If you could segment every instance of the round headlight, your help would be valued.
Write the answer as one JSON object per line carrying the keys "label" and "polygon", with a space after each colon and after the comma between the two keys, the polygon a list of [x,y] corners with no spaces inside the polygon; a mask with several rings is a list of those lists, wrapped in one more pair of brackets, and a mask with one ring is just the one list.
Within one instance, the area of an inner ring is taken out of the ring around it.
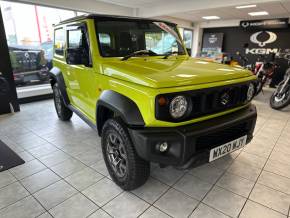
{"label": "round headlight", "polygon": [[187,111],[188,107],[188,103],[186,99],[186,97],[182,96],[177,96],[173,98],[170,104],[170,106],[169,111],[172,117],[176,119],[182,117]]}
{"label": "round headlight", "polygon": [[250,101],[254,96],[255,92],[255,88],[253,84],[254,83],[250,83],[249,88],[248,86],[247,96],[247,100]]}

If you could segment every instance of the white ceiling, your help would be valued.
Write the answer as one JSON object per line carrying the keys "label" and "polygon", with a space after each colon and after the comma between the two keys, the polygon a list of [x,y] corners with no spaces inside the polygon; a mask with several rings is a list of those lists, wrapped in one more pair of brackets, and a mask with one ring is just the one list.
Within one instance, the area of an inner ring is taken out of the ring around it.
{"label": "white ceiling", "polygon": [[[199,21],[205,21],[201,18],[204,16],[213,16],[213,15],[221,17],[223,20],[236,19],[251,19],[285,17],[290,17],[290,0],[95,0],[104,2],[137,9],[137,16],[149,17],[164,16],[169,16],[194,22]],[[269,11],[269,16],[253,17],[249,16],[247,12],[253,12],[256,11]],[[255,4],[258,6],[256,8],[236,9],[235,6],[244,5],[248,4]]]}
{"label": "white ceiling", "polygon": [[[222,17],[220,18],[224,20],[235,19],[262,19],[273,18],[286,17],[290,17],[290,1],[286,1],[288,2],[273,2],[263,3],[257,4],[257,8],[251,8],[237,9],[234,7],[224,7],[212,9],[198,10],[194,10],[177,13],[170,14],[169,16],[176,17],[187,20],[196,21],[206,21],[201,17],[206,16],[217,16]],[[270,14],[266,16],[252,17],[247,13],[251,12],[255,12],[256,11],[266,11]]]}

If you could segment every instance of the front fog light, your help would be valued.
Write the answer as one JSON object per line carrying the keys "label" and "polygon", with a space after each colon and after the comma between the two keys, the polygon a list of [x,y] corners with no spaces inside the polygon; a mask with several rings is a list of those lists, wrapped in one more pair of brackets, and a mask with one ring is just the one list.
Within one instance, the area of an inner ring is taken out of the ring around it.
{"label": "front fog light", "polygon": [[255,88],[253,84],[254,83],[251,83],[248,88],[247,95],[247,100],[250,101],[254,96],[255,92]]}
{"label": "front fog light", "polygon": [[176,119],[182,117],[186,112],[188,108],[188,103],[185,96],[177,96],[175,97],[174,97],[170,104],[169,111],[171,116]]}
{"label": "front fog light", "polygon": [[163,143],[159,143],[157,144],[157,148],[158,148],[160,152],[164,152],[167,151],[168,147],[168,143],[166,142],[161,142]]}

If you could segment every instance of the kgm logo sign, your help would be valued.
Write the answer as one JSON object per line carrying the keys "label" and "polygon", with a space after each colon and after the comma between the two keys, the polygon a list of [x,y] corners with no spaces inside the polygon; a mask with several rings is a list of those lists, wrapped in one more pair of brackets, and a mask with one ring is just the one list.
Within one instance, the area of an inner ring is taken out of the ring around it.
{"label": "kgm logo sign", "polygon": [[[276,53],[280,50],[277,48],[262,48],[264,47],[268,44],[274,43],[277,39],[277,35],[273,32],[267,31],[260,31],[251,35],[250,40],[252,43],[256,44],[261,48],[254,48],[250,49],[248,47],[245,52],[247,54],[261,55],[273,53]],[[263,41],[262,41],[258,39],[261,34],[262,34],[265,33],[268,35],[268,39]]]}
{"label": "kgm logo sign", "polygon": [[269,38],[265,41],[260,41],[258,40],[258,36],[264,32],[262,31],[260,31],[251,35],[250,40],[251,42],[257,44],[261,47],[263,47],[267,45],[268,44],[275,42],[277,39],[277,35],[273,32],[265,31],[269,36]]}

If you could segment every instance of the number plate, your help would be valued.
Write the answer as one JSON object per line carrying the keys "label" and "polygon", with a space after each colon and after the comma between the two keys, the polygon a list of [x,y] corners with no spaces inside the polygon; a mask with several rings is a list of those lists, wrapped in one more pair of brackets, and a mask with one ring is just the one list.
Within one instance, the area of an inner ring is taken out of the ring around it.
{"label": "number plate", "polygon": [[247,135],[246,135],[239,138],[227,143],[217,147],[210,150],[209,161],[210,162],[217,159],[222,157],[229,153],[230,153],[245,146],[246,144]]}

